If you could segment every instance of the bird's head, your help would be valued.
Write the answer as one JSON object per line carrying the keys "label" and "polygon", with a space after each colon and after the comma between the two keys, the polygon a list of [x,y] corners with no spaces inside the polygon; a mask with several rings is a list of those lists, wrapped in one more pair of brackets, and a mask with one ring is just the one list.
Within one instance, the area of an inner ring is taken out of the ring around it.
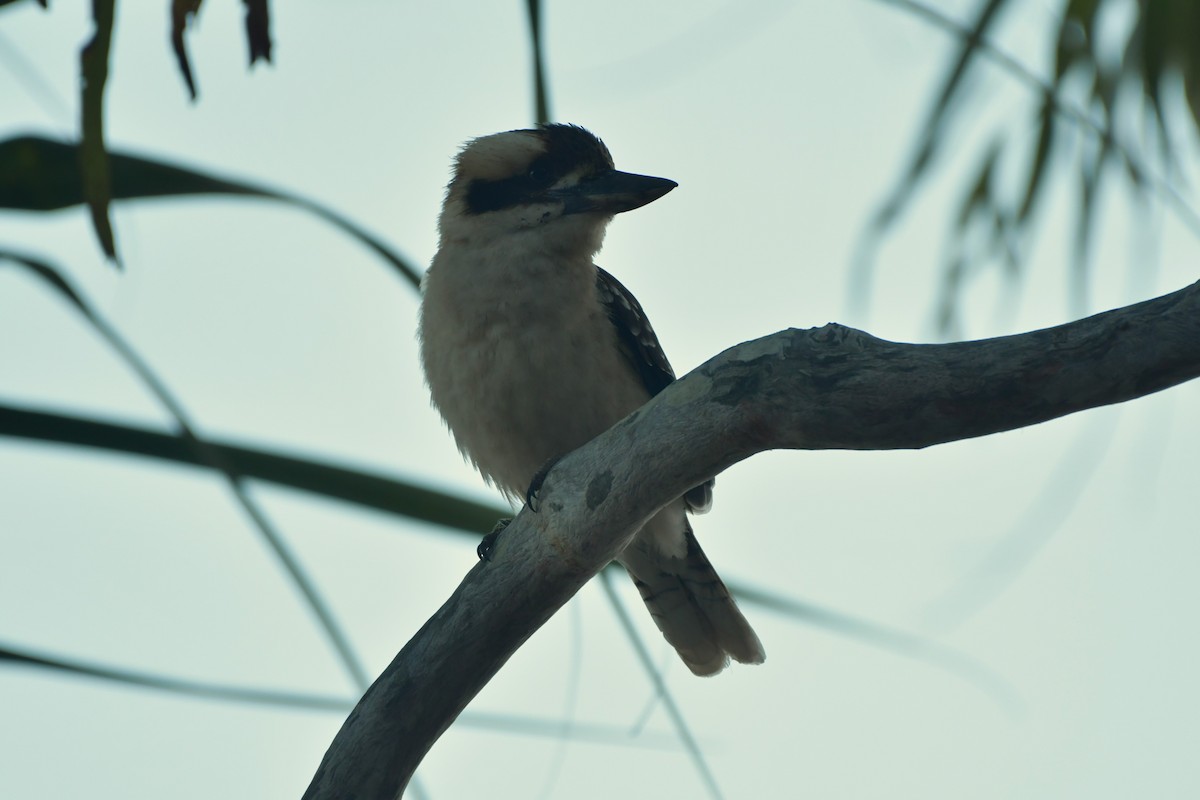
{"label": "bird's head", "polygon": [[585,247],[593,253],[599,248],[606,225],[613,215],[651,203],[678,185],[672,180],[617,171],[607,148],[600,139],[579,126],[554,124],[531,129],[510,131],[477,138],[468,143],[459,154],[443,208],[440,224],[443,245],[461,241],[484,245],[499,238],[537,231],[543,242],[568,248]]}

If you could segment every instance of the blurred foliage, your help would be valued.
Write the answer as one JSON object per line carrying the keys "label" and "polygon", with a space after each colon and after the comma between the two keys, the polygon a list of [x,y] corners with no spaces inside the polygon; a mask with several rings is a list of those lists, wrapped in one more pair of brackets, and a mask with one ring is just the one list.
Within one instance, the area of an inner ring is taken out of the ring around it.
{"label": "blurred foliage", "polygon": [[[1071,278],[1076,310],[1083,314],[1098,200],[1105,178],[1123,176],[1130,190],[1146,199],[1151,191],[1178,211],[1195,228],[1196,214],[1183,205],[1172,185],[1177,144],[1172,138],[1172,110],[1187,109],[1186,129],[1193,134],[1200,122],[1200,4],[1192,0],[1069,0],[1062,4],[1053,33],[1053,61],[1050,75],[1042,79],[998,48],[991,38],[1006,12],[1019,4],[1013,0],[984,0],[970,25],[961,25],[926,4],[888,0],[956,34],[960,47],[922,126],[916,149],[894,190],[881,203],[864,231],[854,291],[867,292],[870,268],[882,240],[895,227],[938,159],[954,150],[952,123],[987,99],[971,91],[968,77],[982,59],[991,62],[1038,95],[1034,120],[1016,119],[991,134],[971,173],[965,175],[959,209],[950,221],[937,321],[940,330],[951,337],[960,329],[959,302],[966,279],[989,264],[1000,264],[1010,277],[1016,277],[1031,245],[1031,224],[1053,180],[1052,164],[1074,162],[1078,193]],[[1019,191],[1013,191],[997,172],[1023,161]],[[1084,137],[1065,135],[1073,125]]]}
{"label": "blurred foliage", "polygon": [[[938,327],[949,336],[960,327],[959,298],[969,277],[990,265],[1000,264],[1011,278],[1017,276],[1031,245],[1032,223],[1055,174],[1053,164],[1074,161],[1078,196],[1071,281],[1079,310],[1083,310],[1098,201],[1109,175],[1122,175],[1133,192],[1166,194],[1173,205],[1181,204],[1162,175],[1171,175],[1176,149],[1171,133],[1172,108],[1187,109],[1193,130],[1200,118],[1200,49],[1191,45],[1200,34],[1200,4],[1189,0],[1068,0],[1061,5],[1053,32],[1053,64],[1049,75],[1040,79],[993,44],[993,34],[1017,0],[982,0],[970,24],[960,24],[933,6],[913,0],[883,0],[955,33],[960,48],[922,125],[916,149],[894,190],[884,198],[863,234],[854,290],[867,292],[870,267],[883,240],[893,230],[939,159],[952,151],[951,124],[979,101],[967,79],[981,59],[992,61],[1038,94],[1034,120],[1015,120],[994,131],[972,170],[964,176],[959,207],[949,223],[938,313]],[[103,101],[116,0],[93,0],[94,35],[81,51],[81,119],[77,171],[101,249],[116,261],[117,248],[108,203],[115,198],[110,160],[104,142]],[[198,90],[186,46],[186,34],[204,0],[170,0],[170,41],[186,88],[194,99]],[[542,16],[540,0],[527,0],[537,122],[551,119],[543,57]],[[271,58],[270,13],[267,0],[244,0],[249,64]],[[998,173],[1024,160],[1020,190],[1014,190]],[[1086,130],[1087,142],[1065,134],[1064,124]],[[12,162],[11,152],[0,156],[0,176]],[[1184,211],[1190,222],[1198,224],[1194,214]],[[401,269],[412,280],[417,271]],[[0,0],[0,8],[18,1]]]}
{"label": "blurred foliage", "polygon": [[[77,168],[84,197],[99,244],[110,260],[119,265],[116,241],[111,222],[109,208],[112,198],[109,156],[105,143],[104,97],[108,79],[110,50],[116,11],[116,0],[92,0],[94,34],[80,51],[80,135]],[[181,73],[192,100],[197,97],[196,85],[186,48],[185,35],[188,24],[199,12],[203,0],[170,0],[171,27],[170,40]],[[260,59],[269,62],[271,57],[270,18],[268,0],[243,0],[246,10],[246,33],[251,67]],[[0,8],[12,4],[19,0],[0,0]],[[0,159],[0,175],[9,163]],[[48,8],[48,0],[38,0],[42,8]]]}

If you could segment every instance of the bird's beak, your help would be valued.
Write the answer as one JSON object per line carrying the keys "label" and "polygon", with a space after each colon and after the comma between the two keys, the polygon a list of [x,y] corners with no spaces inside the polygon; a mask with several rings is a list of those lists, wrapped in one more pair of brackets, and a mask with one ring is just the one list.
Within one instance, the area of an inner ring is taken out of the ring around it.
{"label": "bird's beak", "polygon": [[592,178],[582,181],[574,186],[553,190],[550,194],[564,202],[564,213],[569,214],[589,212],[616,214],[641,207],[661,197],[676,187],[677,183],[668,179],[610,170]]}

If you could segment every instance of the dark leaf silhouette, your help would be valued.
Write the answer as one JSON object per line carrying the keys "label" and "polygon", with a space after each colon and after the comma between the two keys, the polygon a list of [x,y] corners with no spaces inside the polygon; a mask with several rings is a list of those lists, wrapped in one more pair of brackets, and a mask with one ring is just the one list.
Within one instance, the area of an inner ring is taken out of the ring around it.
{"label": "dark leaf silhouette", "polygon": [[[186,44],[187,29],[198,13],[203,0],[172,0],[171,11],[171,44],[180,72],[183,77],[191,99],[196,100],[198,92]],[[261,60],[270,63],[272,46],[269,29],[269,7],[266,0],[243,0],[246,9],[245,18],[246,36],[249,56],[248,61],[251,66]]]}
{"label": "dark leaf silhouette", "polygon": [[47,283],[71,304],[134,373],[172,418],[178,434],[194,452],[200,463],[222,474],[237,505],[274,555],[307,605],[355,684],[363,689],[369,684],[369,678],[348,637],[312,577],[256,500],[247,491],[243,476],[201,437],[184,406],[162,378],[137,351],[70,283],[60,271],[46,261],[16,253],[0,250],[0,258],[28,270]]}
{"label": "dark leaf silhouette", "polygon": [[189,57],[186,48],[185,34],[188,25],[198,12],[203,0],[172,0],[171,11],[171,45],[181,73],[185,81],[191,98],[195,100],[198,95]]}
{"label": "dark leaf silhouette", "polygon": [[[343,216],[313,201],[281,191],[227,178],[141,156],[111,151],[111,199],[122,200],[203,195],[228,195],[268,199],[301,208],[320,217],[349,235],[383,259],[414,288],[419,288],[421,275],[409,262],[377,238]],[[34,136],[19,136],[0,142],[0,208],[27,211],[50,211],[68,208],[85,203],[84,189],[77,166],[80,148],[76,145]]]}
{"label": "dark leaf silhouette", "polygon": [[272,45],[269,28],[270,24],[269,6],[267,0],[243,0],[246,7],[246,29],[249,52],[249,62],[251,66],[261,59],[267,62],[271,62],[271,51]]}
{"label": "dark leaf silhouette", "polygon": [[180,679],[172,677],[102,665],[40,653],[26,649],[0,645],[0,662],[13,666],[25,666],[127,685],[141,689],[151,689],[215,700],[302,709],[343,712],[354,705],[352,699],[240,687]]}
{"label": "dark leaf silhouette", "polygon": [[[23,1],[21,0],[0,0],[0,8],[13,4]],[[48,0],[35,0],[43,9],[48,9]]]}
{"label": "dark leaf silhouette", "polygon": [[[26,648],[0,644],[0,663],[12,667],[28,667],[143,689],[160,691],[207,700],[290,709],[344,714],[353,708],[354,698],[246,687],[220,683],[196,681],[58,656]],[[573,722],[568,730],[560,720],[469,711],[459,717],[458,722],[468,727],[533,736],[639,747],[674,749],[678,747],[672,738],[656,733],[640,733],[635,737],[623,726]]]}
{"label": "dark leaf silhouette", "polygon": [[114,0],[93,0],[93,13],[95,29],[92,39],[81,50],[81,136],[77,161],[80,177],[82,198],[89,209],[97,237],[105,254],[118,265],[115,240],[109,215],[109,203],[111,198],[110,167],[104,136],[104,97],[108,74],[109,55],[114,18]]}
{"label": "dark leaf silhouette", "polygon": [[[206,443],[245,478],[259,480],[435,525],[476,538],[491,529],[498,517],[511,515],[511,510],[471,500],[394,477],[219,440],[210,440]],[[207,466],[183,437],[146,428],[24,408],[0,403],[0,436],[90,448],[203,468]],[[726,581],[736,596],[746,603],[771,609],[802,623],[819,627],[901,655],[931,661],[975,682],[996,696],[999,682],[978,665],[961,656],[922,639],[810,603],[772,593],[748,584]]]}
{"label": "dark leaf silhouette", "polygon": [[[279,452],[253,448],[218,440],[208,440],[207,444],[245,478],[261,480],[378,510],[465,531],[488,532],[498,517],[512,514],[509,510],[472,501],[384,475],[318,462]],[[137,426],[105,422],[83,417],[26,409],[0,403],[0,435],[102,450],[198,467],[206,466],[194,449],[182,436]]]}

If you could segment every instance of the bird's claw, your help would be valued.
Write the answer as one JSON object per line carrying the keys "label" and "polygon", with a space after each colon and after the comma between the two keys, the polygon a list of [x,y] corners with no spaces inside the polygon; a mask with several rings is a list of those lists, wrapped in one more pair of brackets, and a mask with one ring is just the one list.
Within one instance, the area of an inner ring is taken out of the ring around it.
{"label": "bird's claw", "polygon": [[525,495],[526,506],[534,513],[539,512],[538,494],[549,472],[557,463],[561,459],[558,457],[550,459],[541,466],[535,474],[532,479]]}
{"label": "bird's claw", "polygon": [[477,548],[477,555],[480,560],[491,562],[493,552],[500,535],[508,526],[512,522],[512,518],[503,518],[498,521],[490,532],[484,536]]}

